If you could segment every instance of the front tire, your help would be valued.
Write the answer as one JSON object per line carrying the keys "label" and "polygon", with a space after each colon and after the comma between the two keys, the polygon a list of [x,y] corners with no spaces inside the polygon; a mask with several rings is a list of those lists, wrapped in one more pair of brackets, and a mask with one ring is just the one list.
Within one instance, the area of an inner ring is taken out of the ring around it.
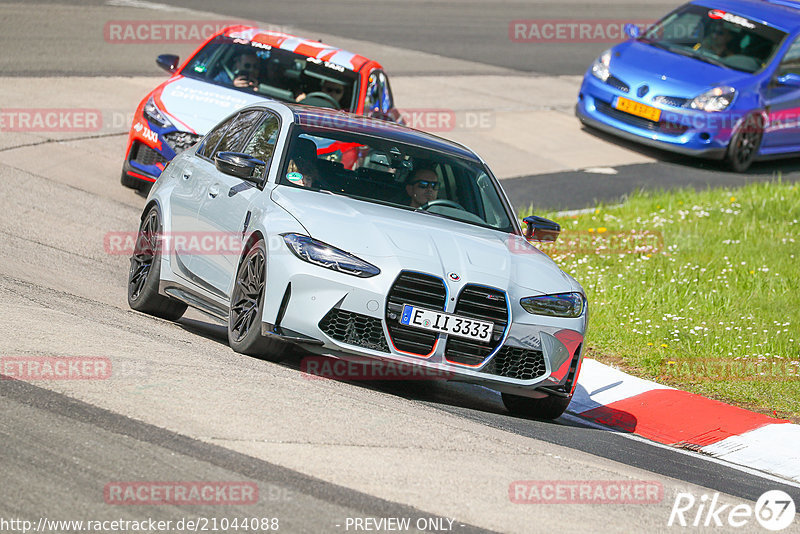
{"label": "front tire", "polygon": [[515,415],[533,417],[537,419],[546,419],[551,420],[556,419],[562,415],[566,410],[571,400],[571,396],[567,398],[555,396],[551,395],[545,398],[538,399],[505,393],[502,393],[502,400],[508,411]]}
{"label": "front tire", "polygon": [[759,114],[751,114],[743,120],[730,140],[725,157],[725,164],[732,172],[745,172],[750,166],[758,152],[763,138],[763,117]]}
{"label": "front tire", "polygon": [[152,207],[142,221],[138,233],[128,278],[128,303],[132,309],[171,321],[177,321],[187,309],[187,305],[159,294],[158,289],[160,278],[161,248],[160,244],[161,228],[159,213],[156,207]]}
{"label": "front tire", "polygon": [[261,331],[264,295],[266,286],[266,249],[263,241],[259,240],[248,250],[239,267],[231,297],[228,325],[228,334],[229,344],[235,352],[259,357],[271,361],[280,361],[288,350],[288,343],[262,336]]}

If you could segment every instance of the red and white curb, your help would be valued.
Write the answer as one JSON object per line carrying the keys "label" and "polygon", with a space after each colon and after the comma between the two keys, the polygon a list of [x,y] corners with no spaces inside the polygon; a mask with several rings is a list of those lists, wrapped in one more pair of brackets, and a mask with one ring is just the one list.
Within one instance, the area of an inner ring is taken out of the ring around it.
{"label": "red and white curb", "polygon": [[612,428],[638,435],[663,444],[692,450],[733,463],[782,477],[800,483],[800,425],[792,424],[785,420],[777,419],[646,380],[640,379],[591,359],[585,359],[582,364],[577,387],[568,412]]}

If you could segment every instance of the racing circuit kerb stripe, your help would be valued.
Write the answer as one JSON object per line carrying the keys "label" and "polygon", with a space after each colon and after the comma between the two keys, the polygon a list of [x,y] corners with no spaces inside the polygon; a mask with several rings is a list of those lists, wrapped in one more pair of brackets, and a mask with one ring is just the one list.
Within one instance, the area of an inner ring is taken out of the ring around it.
{"label": "racing circuit kerb stripe", "polygon": [[789,422],[753,412],[694,394],[674,389],[654,389],[583,412],[580,416],[623,431],[633,433],[663,444],[683,446],[689,448],[706,446],[743,433],[772,424]]}

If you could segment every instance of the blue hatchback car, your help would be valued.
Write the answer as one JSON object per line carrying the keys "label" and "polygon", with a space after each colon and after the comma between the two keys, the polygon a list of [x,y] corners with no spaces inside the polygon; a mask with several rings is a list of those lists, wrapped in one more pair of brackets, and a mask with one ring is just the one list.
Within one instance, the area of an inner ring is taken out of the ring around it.
{"label": "blue hatchback car", "polygon": [[576,105],[576,115],[584,124],[634,141],[687,155],[724,160],[730,169],[739,172],[746,170],[754,160],[800,153],[800,1],[770,0],[701,0],[683,5],[640,34],[637,28],[629,25],[626,29],[631,39],[606,51],[597,58],[585,74]]}

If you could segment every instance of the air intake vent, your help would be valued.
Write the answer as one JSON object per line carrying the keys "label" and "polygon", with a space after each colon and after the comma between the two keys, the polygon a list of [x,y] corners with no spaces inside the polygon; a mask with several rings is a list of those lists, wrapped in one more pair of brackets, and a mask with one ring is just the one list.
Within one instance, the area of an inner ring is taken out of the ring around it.
{"label": "air intake vent", "polygon": [[426,356],[432,352],[439,334],[421,330],[403,325],[399,323],[403,305],[410,305],[433,310],[444,311],[446,302],[446,290],[442,280],[433,276],[411,272],[403,272],[398,277],[390,290],[387,300],[386,319],[391,340],[397,350],[414,354]]}
{"label": "air intake vent", "polygon": [[501,341],[508,321],[508,314],[505,293],[499,290],[472,285],[467,285],[461,293],[455,308],[455,314],[484,321],[489,321],[495,324],[491,342],[484,342],[457,337],[449,335],[445,351],[445,356],[448,361],[470,365],[478,365],[488,356]]}
{"label": "air intake vent", "polygon": [[530,380],[540,377],[546,373],[546,367],[542,351],[504,346],[486,367],[482,372],[520,380]]}
{"label": "air intake vent", "polygon": [[331,309],[319,323],[319,329],[333,339],[348,344],[388,353],[389,349],[383,331],[380,319],[338,309]]}

